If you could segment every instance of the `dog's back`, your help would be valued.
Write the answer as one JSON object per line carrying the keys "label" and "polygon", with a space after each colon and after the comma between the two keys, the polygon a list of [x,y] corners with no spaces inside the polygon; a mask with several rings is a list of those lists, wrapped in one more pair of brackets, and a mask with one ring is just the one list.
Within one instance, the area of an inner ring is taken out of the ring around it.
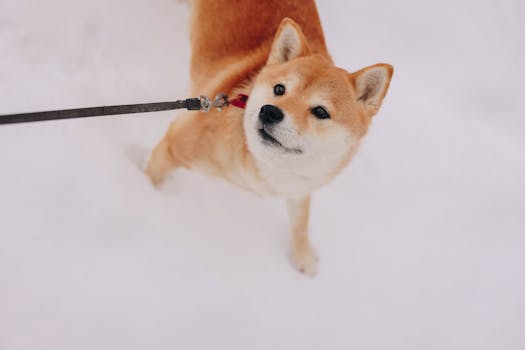
{"label": "dog's back", "polygon": [[229,90],[257,71],[266,61],[275,34],[283,18],[289,17],[299,24],[308,40],[311,52],[321,54],[328,57],[325,41],[316,6],[313,0],[266,0],[262,1],[244,0],[233,1],[227,0],[193,0],[192,5],[191,34],[192,57],[191,64],[192,92],[199,94],[205,93],[212,95],[218,92],[217,89]]}

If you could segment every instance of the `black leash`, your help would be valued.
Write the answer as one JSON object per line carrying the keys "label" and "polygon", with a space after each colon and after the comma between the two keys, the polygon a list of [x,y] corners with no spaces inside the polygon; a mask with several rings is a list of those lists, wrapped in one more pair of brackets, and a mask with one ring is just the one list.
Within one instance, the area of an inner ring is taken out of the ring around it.
{"label": "black leash", "polygon": [[220,109],[229,104],[226,94],[220,94],[212,101],[204,95],[199,98],[191,98],[184,100],[180,100],[168,102],[107,106],[49,111],[16,114],[0,115],[0,124],[9,124],[31,122],[57,120],[79,118],[103,116],[124,114],[154,112],[180,109],[184,109],[196,111],[209,111],[212,107]]}

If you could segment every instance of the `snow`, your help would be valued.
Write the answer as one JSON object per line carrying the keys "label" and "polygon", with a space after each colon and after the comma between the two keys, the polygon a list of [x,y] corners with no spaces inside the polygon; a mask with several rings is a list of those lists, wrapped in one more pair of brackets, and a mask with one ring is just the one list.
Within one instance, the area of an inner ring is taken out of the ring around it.
{"label": "snow", "polygon": [[[353,164],[331,184],[314,195],[310,235],[321,257],[320,273],[313,280],[295,272],[288,261],[288,220],[282,200],[261,199],[218,180],[181,170],[160,192],[152,187],[138,167],[177,113],[172,112],[20,125],[0,126],[0,346],[1,350],[40,349],[420,349],[525,349],[525,160],[524,77],[525,8],[518,0],[442,2],[387,1],[347,2],[322,0],[318,2],[328,44],[337,64],[351,70],[382,61],[393,64],[396,70],[388,96]],[[186,97],[188,89],[188,7],[174,0],[120,0],[62,1],[0,0],[0,113],[158,101]]]}

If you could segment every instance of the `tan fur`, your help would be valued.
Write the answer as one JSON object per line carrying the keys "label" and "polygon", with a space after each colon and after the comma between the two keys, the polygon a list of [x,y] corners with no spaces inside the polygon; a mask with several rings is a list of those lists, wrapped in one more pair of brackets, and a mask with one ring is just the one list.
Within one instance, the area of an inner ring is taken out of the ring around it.
{"label": "tan fur", "polygon": [[289,215],[291,220],[292,232],[292,261],[294,265],[300,272],[312,275],[316,274],[316,268],[317,256],[309,241],[308,232],[308,227],[310,207],[310,196],[305,196],[305,197],[293,199],[288,199],[287,203]]}
{"label": "tan fur", "polygon": [[[347,165],[367,130],[372,116],[376,114],[386,93],[393,70],[391,66],[384,64],[376,65],[351,73],[334,66],[326,47],[315,3],[309,0],[277,0],[255,1],[195,0],[192,4],[191,31],[191,74],[193,95],[213,96],[221,91],[233,96],[241,92],[251,96],[246,110],[230,107],[222,111],[182,113],[171,125],[166,134],[153,151],[146,172],[155,184],[159,183],[169,171],[177,167],[201,170],[211,175],[223,178],[248,190],[264,195],[275,195],[287,197],[293,235],[293,261],[299,270],[313,275],[317,259],[308,239],[307,231],[311,191],[328,182]],[[252,122],[256,121],[260,104],[269,104],[277,106],[285,112],[288,128],[281,130],[286,140],[306,145],[304,155],[296,156],[278,154],[274,157],[258,144]],[[328,108],[331,116],[330,120],[321,120],[312,116],[311,109],[318,104]],[[288,93],[282,96],[274,96],[269,92],[274,84],[286,82]]]}

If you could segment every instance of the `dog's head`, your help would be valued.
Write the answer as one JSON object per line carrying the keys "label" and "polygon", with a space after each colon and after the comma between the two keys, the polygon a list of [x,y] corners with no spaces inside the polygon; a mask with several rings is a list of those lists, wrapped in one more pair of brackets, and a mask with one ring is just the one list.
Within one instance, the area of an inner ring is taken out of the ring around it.
{"label": "dog's head", "polygon": [[258,162],[284,170],[289,168],[300,173],[311,171],[315,173],[335,174],[346,164],[367,130],[372,117],[376,114],[387,91],[393,71],[392,66],[385,64],[377,64],[352,73],[337,67],[327,58],[311,53],[308,43],[299,26],[291,19],[283,19],[273,42],[268,62],[255,79],[245,112],[244,127],[249,149]]}

